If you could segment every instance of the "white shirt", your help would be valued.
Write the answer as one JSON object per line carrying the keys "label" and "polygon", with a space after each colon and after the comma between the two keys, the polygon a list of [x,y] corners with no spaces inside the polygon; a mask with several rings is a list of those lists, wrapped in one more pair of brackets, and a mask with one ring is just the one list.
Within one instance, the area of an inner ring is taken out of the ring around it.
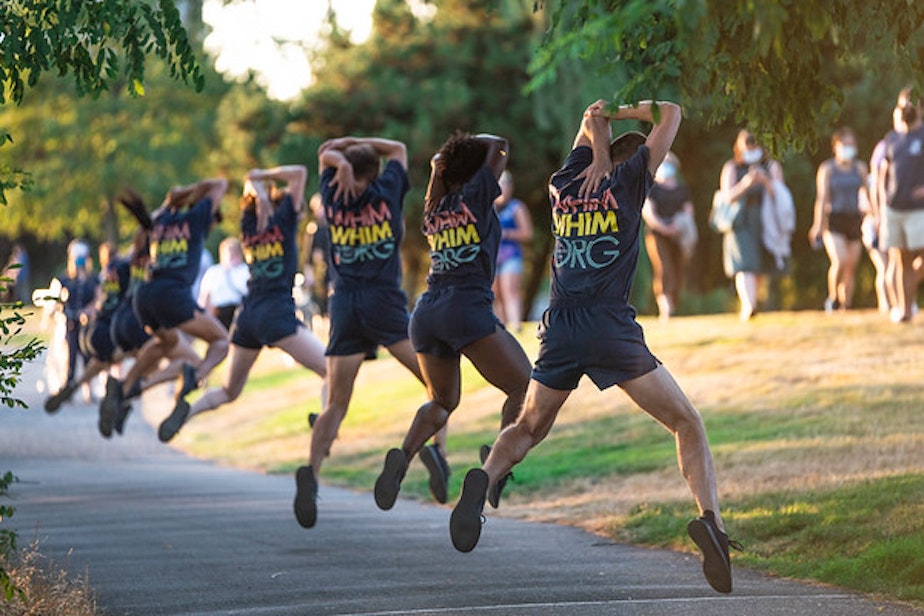
{"label": "white shirt", "polygon": [[242,263],[227,269],[218,263],[208,268],[202,278],[199,296],[199,305],[204,306],[208,303],[215,307],[240,304],[242,299],[247,293],[247,285],[250,275],[248,266]]}

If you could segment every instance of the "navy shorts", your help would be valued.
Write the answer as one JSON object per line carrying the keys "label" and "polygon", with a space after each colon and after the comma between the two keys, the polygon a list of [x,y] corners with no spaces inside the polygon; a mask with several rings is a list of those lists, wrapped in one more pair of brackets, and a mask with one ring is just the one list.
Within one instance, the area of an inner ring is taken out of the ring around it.
{"label": "navy shorts", "polygon": [[131,352],[139,349],[152,337],[144,329],[134,312],[131,302],[123,302],[115,311],[112,317],[110,336],[116,346],[124,352]]}
{"label": "navy shorts", "polygon": [[344,356],[362,353],[367,355],[374,352],[379,345],[387,347],[407,339],[409,319],[406,294],[399,287],[372,287],[360,289],[337,289],[329,299],[330,332],[326,355],[331,356]]}
{"label": "navy shorts", "polygon": [[154,279],[140,285],[135,291],[133,297],[133,307],[137,317],[142,325],[154,331],[174,328],[194,318],[196,312],[202,312],[202,308],[198,306],[192,297],[190,288],[177,281],[169,279]]}
{"label": "navy shorts", "polygon": [[645,342],[641,326],[635,321],[635,310],[628,306],[617,307],[605,302],[591,301],[586,305],[570,304],[550,307],[543,315],[539,330],[540,345],[538,357],[532,371],[531,378],[551,388],[559,390],[574,390],[581,378],[585,373],[600,390],[642,376],[655,369],[661,363],[650,352]]}
{"label": "navy shorts", "polygon": [[296,315],[294,300],[291,293],[274,295],[245,296],[230,330],[231,343],[242,348],[260,349],[266,346],[273,346],[281,340],[296,333],[304,325]]}
{"label": "navy shorts", "polygon": [[460,356],[462,349],[479,340],[494,333],[500,323],[493,311],[493,292],[480,288],[459,288],[448,286],[428,289],[419,299],[412,314],[409,328],[411,341],[416,352],[447,358]]}
{"label": "navy shorts", "polygon": [[111,336],[111,322],[110,317],[92,319],[81,331],[81,347],[85,354],[106,363],[111,362],[116,348]]}

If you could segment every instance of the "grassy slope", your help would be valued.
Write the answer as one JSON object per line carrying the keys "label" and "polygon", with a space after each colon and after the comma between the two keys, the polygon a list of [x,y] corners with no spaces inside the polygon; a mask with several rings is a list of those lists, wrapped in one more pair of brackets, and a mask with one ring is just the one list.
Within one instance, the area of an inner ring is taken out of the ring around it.
{"label": "grassy slope", "polygon": [[[724,513],[731,535],[744,543],[747,551],[734,556],[736,563],[781,575],[820,580],[896,598],[924,601],[924,415],[920,411],[924,326],[894,326],[872,311],[832,316],[807,312],[762,314],[748,324],[728,315],[677,318],[668,324],[643,319],[650,347],[670,370],[705,418],[717,468]],[[585,379],[566,404],[551,435],[519,466],[500,511],[487,513],[570,523],[625,541],[692,550],[683,528],[695,511],[687,487],[677,471],[673,441],[663,428],[640,411],[616,388],[600,393]],[[267,352],[260,362],[241,399],[218,412],[196,418],[176,440],[176,445],[196,455],[235,465],[289,473],[306,458],[310,436],[305,415],[319,409],[320,380],[301,369],[286,367],[279,353]],[[398,446],[424,393],[422,387],[390,357],[363,365],[350,412],[323,472],[324,481],[370,491],[387,448]],[[457,494],[465,468],[476,464],[479,445],[493,440],[501,397],[465,363],[463,401],[450,423],[451,494]],[[428,498],[423,466],[414,463],[402,489],[405,496]],[[537,346],[531,327],[521,340],[532,358]]]}

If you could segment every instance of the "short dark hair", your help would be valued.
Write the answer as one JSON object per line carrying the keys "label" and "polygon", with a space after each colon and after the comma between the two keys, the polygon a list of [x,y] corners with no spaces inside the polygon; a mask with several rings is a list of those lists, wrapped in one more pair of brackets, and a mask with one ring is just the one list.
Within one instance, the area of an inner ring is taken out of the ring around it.
{"label": "short dark hair", "polygon": [[638,148],[646,142],[647,138],[645,134],[635,131],[630,131],[617,136],[610,144],[610,158],[614,165],[623,162],[632,156]]}
{"label": "short dark hair", "polygon": [[440,148],[439,153],[444,162],[444,169],[441,177],[447,185],[452,186],[463,184],[472,178],[485,161],[487,154],[487,146],[485,142],[475,138],[463,131],[456,131]]}
{"label": "short dark hair", "polygon": [[378,175],[380,162],[379,157],[375,150],[370,145],[364,144],[358,144],[347,147],[343,153],[345,157],[351,164],[355,179],[371,181]]}

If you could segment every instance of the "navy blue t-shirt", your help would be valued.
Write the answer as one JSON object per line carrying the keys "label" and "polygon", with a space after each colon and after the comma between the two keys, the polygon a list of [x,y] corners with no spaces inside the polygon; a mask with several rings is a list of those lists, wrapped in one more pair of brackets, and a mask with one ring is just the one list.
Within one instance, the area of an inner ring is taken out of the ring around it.
{"label": "navy blue t-shirt", "polygon": [[186,210],[165,209],[155,218],[150,238],[151,279],[171,279],[191,288],[198,275],[204,241],[213,221],[212,198],[205,197]]}
{"label": "navy blue t-shirt", "polygon": [[424,216],[422,230],[429,244],[431,263],[427,279],[429,285],[446,283],[458,286],[479,286],[490,289],[494,278],[497,254],[502,230],[493,202],[501,193],[497,179],[487,166],[483,165],[459,192],[445,195],[434,211]]}
{"label": "navy blue t-shirt", "polygon": [[905,134],[899,134],[887,144],[886,157],[889,161],[888,194],[888,206],[896,210],[924,210],[924,199],[916,199],[911,196],[915,186],[924,185],[924,125]]}
{"label": "navy blue t-shirt", "polygon": [[583,180],[574,178],[591,164],[594,156],[590,147],[580,146],[571,152],[561,168],[550,177],[549,191],[552,209],[552,230],[555,241],[550,292],[551,300],[579,300],[593,298],[615,299],[627,303],[638,260],[641,211],[646,195],[654,181],[648,169],[649,151],[643,144],[629,159],[618,166],[614,174],[590,197],[582,199],[577,196]]}
{"label": "navy blue t-shirt", "polygon": [[110,262],[100,276],[102,295],[97,310],[97,318],[108,318],[118,307],[125,297],[130,284],[131,268],[128,259],[118,258]]}
{"label": "navy blue t-shirt", "polygon": [[67,319],[74,320],[78,318],[82,310],[92,304],[95,298],[98,284],[98,280],[94,275],[90,275],[82,280],[80,277],[71,278],[67,276],[58,278],[63,288],[68,291],[67,298],[64,303],[64,312]]}
{"label": "navy blue t-shirt", "polygon": [[245,260],[250,269],[250,278],[248,282],[249,295],[280,293],[291,295],[295,277],[298,267],[298,250],[296,238],[298,219],[292,196],[285,194],[269,218],[266,228],[261,232],[257,232],[257,217],[255,209],[246,210],[241,218],[242,246]]}
{"label": "navy blue t-shirt", "polygon": [[130,274],[129,281],[126,293],[126,301],[130,301],[138,287],[148,280],[150,268],[150,255],[149,250],[145,250],[132,253],[129,259],[130,267]]}
{"label": "navy blue t-shirt", "polygon": [[320,180],[320,192],[329,228],[330,238],[330,261],[338,289],[357,288],[369,283],[400,286],[401,276],[400,244],[404,229],[402,215],[404,198],[410,188],[406,170],[398,161],[388,160],[382,173],[367,187],[364,193],[348,204],[333,199],[335,189],[329,184],[337,171],[331,167],[324,168]]}

